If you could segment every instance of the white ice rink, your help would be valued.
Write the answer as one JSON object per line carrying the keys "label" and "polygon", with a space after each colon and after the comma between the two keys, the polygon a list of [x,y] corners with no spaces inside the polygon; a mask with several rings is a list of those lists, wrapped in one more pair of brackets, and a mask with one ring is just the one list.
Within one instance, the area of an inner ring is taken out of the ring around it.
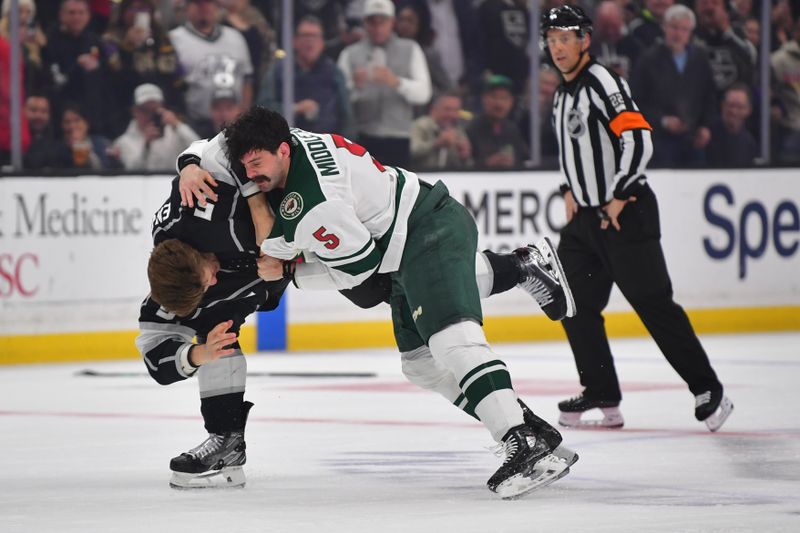
{"label": "white ice rink", "polygon": [[[612,343],[624,392],[625,429],[601,431],[564,431],[565,442],[582,455],[567,477],[518,501],[499,501],[484,485],[500,461],[484,448],[491,444],[487,431],[433,393],[413,388],[400,374],[398,355],[390,351],[250,355],[247,399],[255,403],[247,429],[247,485],[244,489],[179,491],[168,488],[168,459],[205,439],[194,380],[162,388],[144,374],[144,365],[137,361],[38,366],[0,367],[0,451],[3,479],[0,483],[0,532],[383,532],[663,532],[800,531],[800,333],[767,335],[707,336],[702,339],[736,409],[719,434],[711,434],[693,418],[693,398],[650,340],[625,340]],[[537,413],[555,422],[558,401],[580,391],[567,343],[495,346],[508,365],[517,391]],[[281,373],[374,372],[374,377],[291,377]],[[102,377],[76,376],[83,368],[113,375]]]}

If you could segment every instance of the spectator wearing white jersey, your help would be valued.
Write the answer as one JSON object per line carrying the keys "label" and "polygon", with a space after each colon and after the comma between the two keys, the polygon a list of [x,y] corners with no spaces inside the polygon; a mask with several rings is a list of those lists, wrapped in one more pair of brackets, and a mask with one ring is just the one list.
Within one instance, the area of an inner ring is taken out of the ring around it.
{"label": "spectator wearing white jersey", "polygon": [[187,90],[186,105],[190,123],[196,129],[203,129],[210,120],[210,111],[213,95],[218,88],[233,88],[243,108],[249,107],[253,100],[253,68],[247,44],[241,33],[235,29],[218,23],[219,8],[216,0],[189,0],[186,10],[187,20],[185,24],[170,31],[169,37],[177,53],[179,61],[186,73]]}

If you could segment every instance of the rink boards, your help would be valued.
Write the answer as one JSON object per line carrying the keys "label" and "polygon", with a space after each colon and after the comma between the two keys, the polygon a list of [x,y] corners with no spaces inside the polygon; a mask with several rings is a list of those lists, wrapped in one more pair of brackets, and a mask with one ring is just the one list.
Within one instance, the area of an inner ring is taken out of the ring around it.
{"label": "rink boards", "polygon": [[[137,357],[133,344],[139,305],[147,292],[145,266],[151,246],[150,229],[152,215],[169,193],[169,176],[129,176],[65,178],[0,178],[0,363],[13,363]],[[648,178],[659,199],[664,249],[678,301],[688,310],[696,329],[701,332],[800,330],[800,172],[792,168],[745,171],[652,171]],[[546,235],[556,239],[565,218],[556,172],[424,174],[426,181],[441,179],[477,219],[481,248],[508,250]],[[335,292],[304,292],[290,288],[280,312],[264,313],[243,329],[242,340],[245,350],[266,349],[317,350],[391,345],[393,341],[388,307],[360,310]],[[564,338],[560,326],[547,320],[528,296],[518,290],[484,300],[487,333],[492,341],[525,341]],[[622,297],[615,290],[609,305],[607,324],[611,336],[633,336],[647,334]]]}

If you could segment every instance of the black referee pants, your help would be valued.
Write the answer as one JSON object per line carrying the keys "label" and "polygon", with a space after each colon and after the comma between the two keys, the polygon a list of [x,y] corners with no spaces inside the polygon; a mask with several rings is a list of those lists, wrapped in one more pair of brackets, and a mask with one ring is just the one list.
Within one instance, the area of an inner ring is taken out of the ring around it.
{"label": "black referee pants", "polygon": [[621,226],[620,232],[610,226],[605,230],[600,229],[600,221],[594,208],[580,209],[569,224],[562,230],[558,252],[575,299],[577,315],[562,321],[572,349],[584,394],[588,398],[621,401],[621,392],[604,324],[602,313],[608,302],[612,286],[615,282],[638,315],[670,364],[687,384],[691,392],[696,395],[708,390],[721,389],[721,385],[684,311],[673,299],[673,291],[660,243],[660,227],[657,201],[651,189],[646,185],[637,195],[637,201],[627,203],[618,220]]}

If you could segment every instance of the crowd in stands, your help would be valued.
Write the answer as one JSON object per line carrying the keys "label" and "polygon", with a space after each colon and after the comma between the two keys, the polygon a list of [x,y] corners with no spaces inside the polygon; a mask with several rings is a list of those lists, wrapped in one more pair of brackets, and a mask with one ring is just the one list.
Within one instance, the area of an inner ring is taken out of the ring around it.
{"label": "crowd in stands", "polygon": [[[530,108],[536,105],[542,118],[539,138],[544,166],[558,165],[557,146],[549,118],[560,75],[550,66],[546,50],[538,46],[538,21],[530,19],[529,0],[295,0],[293,10],[294,125],[311,131],[340,133],[364,146],[380,161],[414,170],[522,169],[530,159]],[[212,136],[252,103],[283,110],[284,53],[281,49],[281,0],[19,0],[23,106],[22,139],[25,171],[171,170],[176,155],[195,139]],[[540,10],[563,4],[581,5],[594,19],[590,53],[628,82],[654,132],[653,167],[752,166],[760,158],[760,21],[765,8],[771,20],[769,68],[771,160],[782,165],[800,163],[800,0],[542,0]],[[10,160],[10,0],[3,0],[0,32],[0,166]],[[542,67],[538,77],[538,95],[531,96],[530,53],[540,54]]]}

